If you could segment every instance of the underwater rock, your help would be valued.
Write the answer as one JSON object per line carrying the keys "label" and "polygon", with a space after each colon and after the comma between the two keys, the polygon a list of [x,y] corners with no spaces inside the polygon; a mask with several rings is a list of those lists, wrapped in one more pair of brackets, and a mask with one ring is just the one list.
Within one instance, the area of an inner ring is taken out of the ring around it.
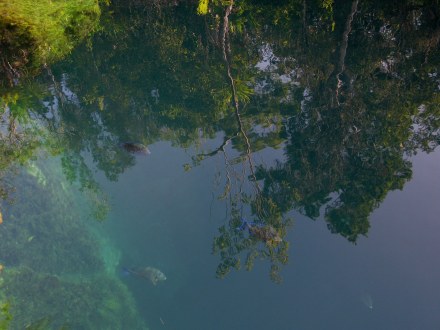
{"label": "underwater rock", "polygon": [[164,273],[157,269],[153,267],[146,267],[142,268],[124,268],[124,271],[128,273],[128,274],[132,274],[149,280],[151,281],[153,285],[155,285],[160,281],[164,281],[167,279]]}
{"label": "underwater rock", "polygon": [[144,145],[140,143],[130,142],[123,142],[119,143],[119,145],[120,147],[130,153],[138,154],[142,154],[146,155],[151,154],[151,153],[147,146]]}

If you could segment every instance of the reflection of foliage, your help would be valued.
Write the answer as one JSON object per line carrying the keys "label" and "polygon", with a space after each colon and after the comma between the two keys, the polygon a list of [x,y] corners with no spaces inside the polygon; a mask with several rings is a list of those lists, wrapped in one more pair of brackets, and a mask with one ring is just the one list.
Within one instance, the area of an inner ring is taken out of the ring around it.
{"label": "reflection of foliage", "polygon": [[[232,57],[229,32],[229,16],[233,9],[234,1],[231,1],[225,11],[222,28],[223,32],[219,42],[222,50],[226,73],[232,93],[231,106],[234,110],[237,129],[235,136],[244,139],[245,154],[237,158],[243,168],[242,177],[235,172],[234,161],[230,161],[225,150],[225,146],[232,139],[226,139],[222,145],[215,151],[211,155],[220,151],[224,154],[226,169],[226,184],[225,191],[222,196],[228,196],[231,207],[231,218],[227,224],[219,228],[220,236],[214,239],[213,252],[220,254],[221,261],[217,269],[217,277],[222,278],[228,274],[231,267],[240,269],[240,254],[247,250],[246,269],[250,271],[253,267],[255,257],[270,259],[271,267],[270,276],[272,280],[279,283],[282,279],[279,275],[280,264],[286,264],[288,259],[287,250],[289,245],[282,239],[285,237],[287,224],[282,222],[282,217],[276,205],[272,204],[270,200],[261,198],[261,191],[255,176],[255,167],[252,155],[252,146],[242,116],[242,105],[248,104],[253,91],[249,86],[250,80],[246,83],[234,77],[232,70]],[[252,211],[258,218],[258,222],[252,223],[240,218],[240,214],[246,204],[251,204]],[[249,195],[245,192],[244,175],[248,166],[249,180],[252,188]],[[238,186],[232,187],[231,173]],[[244,235],[244,230],[248,230],[249,236]],[[260,243],[264,243],[264,248],[259,248]]]}
{"label": "reflection of foliage", "polygon": [[[241,257],[245,253],[245,268],[249,271],[253,268],[255,259],[269,259],[271,265],[270,276],[273,281],[278,283],[282,280],[279,274],[280,270],[280,265],[285,265],[288,260],[288,243],[284,240],[278,242],[269,240],[264,242],[259,238],[251,234],[246,230],[240,230],[239,228],[242,224],[242,220],[240,213],[237,209],[232,209],[231,218],[226,226],[224,225],[219,228],[220,235],[214,239],[213,249],[213,253],[220,255],[221,261],[217,269],[217,276],[222,279],[230,272],[231,268],[241,269]],[[280,214],[274,214],[268,214],[267,218],[258,222],[263,228],[271,228],[283,239],[290,222],[282,219]],[[231,206],[234,206],[234,201]]]}
{"label": "reflection of foliage", "polygon": [[[440,130],[438,90],[438,58],[432,57],[432,49],[438,45],[439,26],[431,23],[440,16],[437,10],[420,2],[420,7],[401,5],[399,16],[385,5],[375,4],[359,4],[364,7],[358,12],[358,1],[336,8],[332,1],[322,1],[322,7],[328,14],[304,6],[302,13],[294,8],[268,6],[265,11],[248,10],[252,6],[242,1],[238,11],[241,24],[248,24],[246,29],[236,29],[247,39],[246,31],[254,36],[263,35],[262,57],[272,61],[262,71],[266,75],[255,77],[255,91],[265,97],[249,98],[242,119],[249,131],[248,137],[254,151],[268,146],[272,139],[274,147],[280,144],[280,136],[287,137],[286,160],[272,167],[259,166],[255,178],[264,181],[261,200],[272,200],[282,214],[294,208],[313,218],[319,217],[322,209],[330,230],[355,243],[359,235],[366,235],[369,228],[369,216],[391,190],[400,189],[411,177],[411,163],[404,158],[420,149],[431,152],[440,142]],[[240,268],[239,252],[249,248],[249,241],[240,241],[236,230],[240,217],[237,213],[229,225],[220,228],[220,235],[214,243],[214,251],[220,253],[222,261],[217,271],[223,277],[232,267]],[[290,19],[266,25],[280,8],[285,10],[286,18],[296,15],[304,22],[297,35],[289,38],[283,31],[293,34]],[[266,120],[275,124],[284,123],[285,127],[264,135],[260,126]],[[244,153],[247,146],[236,138],[233,145]],[[405,34],[398,31],[403,16]],[[277,112],[289,118],[276,121]],[[417,23],[409,19],[415,15],[421,20]],[[242,203],[241,196],[235,199],[235,205]],[[335,51],[334,46],[338,41],[341,46]],[[302,43],[311,47],[296,47]],[[265,26],[264,32],[256,21]],[[203,156],[213,155],[218,152],[210,152]],[[327,21],[331,28],[323,28]],[[264,115],[259,118],[259,112],[264,110]],[[398,36],[399,44],[392,42]],[[241,66],[240,74],[247,70]],[[271,113],[271,107],[279,108]]]}
{"label": "reflection of foliage", "polygon": [[[0,200],[6,200],[10,197],[13,187],[6,178],[8,173],[12,173],[14,169],[15,164],[24,164],[31,158],[35,151],[41,144],[39,134],[41,131],[29,125],[18,128],[16,126],[16,118],[9,113],[9,118],[6,118],[6,111],[1,114],[5,124],[0,126],[0,196]],[[2,107],[0,103],[0,110]]]}
{"label": "reflection of foliage", "polygon": [[[410,9],[402,4],[399,15],[383,4],[363,3],[354,11],[352,5],[325,1],[305,2],[301,1],[255,2],[243,1],[236,5],[229,18],[228,47],[224,47],[222,19],[226,3],[209,2],[211,13],[203,17],[186,15],[188,9],[184,4],[165,8],[155,17],[153,9],[143,16],[138,10],[132,16],[114,15],[117,21],[99,33],[89,49],[84,48],[73,54],[74,61],[85,64],[73,72],[69,71],[70,62],[53,69],[56,82],[68,84],[79,104],[65,104],[61,115],[69,130],[82,135],[68,140],[70,148],[77,155],[84,149],[90,150],[97,165],[109,178],[114,179],[134,162],[114,148],[118,141],[130,140],[150,144],[158,140],[169,140],[180,146],[198,145],[201,139],[213,137],[216,132],[223,131],[225,144],[229,142],[244,155],[237,162],[246,161],[248,150],[257,151],[269,147],[279,148],[287,137],[286,158],[273,168],[258,167],[257,178],[263,182],[261,195],[254,194],[252,198],[235,197],[238,209],[252,200],[271,200],[282,215],[294,207],[314,219],[318,217],[323,206],[330,229],[353,241],[361,234],[366,234],[369,227],[368,217],[390,190],[401,188],[411,175],[410,165],[404,157],[420,148],[431,150],[438,144],[437,101],[433,92],[435,79],[426,79],[426,75],[435,73],[436,60],[430,51],[435,43],[435,31],[425,9]],[[405,20],[406,34],[398,35],[402,42],[396,45],[388,35],[387,21],[398,27],[398,17],[408,20],[412,10],[422,13],[425,25],[416,27]],[[234,98],[225,68],[223,49],[227,49],[228,64],[240,107],[241,124],[237,122],[231,102]],[[218,154],[219,150],[195,156],[193,165],[199,164],[204,158]],[[236,138],[240,124],[248,139]],[[269,63],[266,68],[255,69],[263,58]],[[228,226],[232,236],[236,235],[233,223]],[[149,46],[139,48],[139,37]],[[410,130],[413,123],[418,123],[419,131]],[[257,218],[270,221],[253,210]],[[410,68],[421,68],[415,74]]]}
{"label": "reflection of foliage", "polygon": [[[221,274],[238,265],[240,253],[250,252],[249,265],[255,255],[267,257],[276,265],[284,262],[285,244],[277,250],[235,230],[242,211],[283,233],[287,226],[281,216],[293,208],[312,218],[318,218],[322,211],[330,229],[355,243],[358,236],[367,234],[369,227],[368,217],[391,190],[400,189],[411,176],[411,165],[405,158],[419,150],[432,151],[439,143],[439,116],[438,75],[439,59],[435,52],[439,45],[438,10],[425,1],[403,2],[396,7],[383,2],[336,2],[326,1],[241,1],[229,12],[232,2],[209,1],[209,14],[202,17],[195,15],[195,7],[185,2],[167,6],[160,0],[146,10],[126,10],[118,0],[104,18],[104,27],[88,45],[84,45],[74,52],[70,60],[55,66],[45,93],[38,93],[38,88],[17,98],[12,94],[6,97],[13,112],[29,114],[28,109],[57,136],[55,150],[66,150],[61,157],[64,171],[70,182],[78,180],[91,196],[101,197],[85,154],[90,155],[94,165],[112,180],[135,163],[135,157],[118,148],[119,141],[134,141],[148,145],[162,139],[182,147],[200,146],[202,140],[214,137],[220,130],[225,139],[223,145],[215,151],[194,156],[193,166],[199,164],[204,158],[222,153],[229,142],[240,153],[235,159],[226,161],[227,165],[251,163],[251,153],[268,148],[285,148],[285,157],[272,167],[262,166],[234,186],[226,181],[225,195],[235,211],[216,240],[214,249],[222,258]],[[246,195],[240,188],[245,180],[262,187]],[[139,9],[147,6],[143,1],[131,0],[129,5]],[[31,95],[40,95],[48,106],[41,107]],[[96,211],[100,214],[107,209],[98,197]],[[71,61],[78,63],[73,71]]]}
{"label": "reflection of foliage", "polygon": [[[50,99],[52,92],[44,89],[44,85],[36,83],[31,83],[14,88],[2,96],[0,106],[3,112],[4,124],[1,126],[5,129],[0,133],[0,149],[4,156],[0,162],[0,173],[6,170],[15,163],[23,164],[27,163],[27,172],[36,177],[40,182],[44,182],[40,169],[31,162],[27,162],[33,155],[37,147],[44,148],[46,152],[55,155],[62,153],[62,164],[67,178],[72,185],[77,180],[80,184],[83,191],[88,194],[91,202],[92,212],[95,219],[104,220],[109,210],[109,205],[99,186],[93,178],[91,170],[85,165],[84,160],[80,155],[74,153],[70,150],[66,152],[66,138],[71,136],[72,132],[63,123],[47,120],[48,116],[53,119],[57,116],[56,109],[52,108],[49,102],[47,107],[41,104],[42,99]],[[6,198],[7,185],[3,184],[0,187],[1,197]]]}
{"label": "reflection of foliage", "polygon": [[206,15],[208,12],[208,8],[209,0],[199,0],[198,6],[197,9],[197,13],[200,15]]}
{"label": "reflection of foliage", "polygon": [[[253,162],[251,152],[244,157],[240,156],[235,159],[229,160],[224,144],[218,151],[224,156],[225,164],[225,187],[219,198],[228,201],[230,207],[228,223],[219,228],[219,236],[215,237],[213,244],[213,254],[219,254],[221,260],[216,272],[218,278],[223,278],[230,272],[231,268],[240,269],[243,255],[245,255],[245,268],[249,271],[253,269],[255,259],[264,259],[270,261],[270,278],[277,283],[281,282],[280,272],[281,266],[287,264],[288,258],[288,243],[285,238],[288,229],[291,225],[291,219],[284,219],[279,208],[270,198],[264,197],[261,193],[258,183],[252,179],[246,179],[246,175],[253,176]],[[257,221],[250,221],[251,225],[242,217],[242,213],[250,211],[255,217]],[[261,231],[271,235],[258,235]]]}
{"label": "reflection of foliage", "polygon": [[103,192],[98,184],[93,178],[93,174],[90,169],[85,163],[83,158],[69,150],[69,151],[64,152],[61,158],[61,163],[65,177],[70,184],[79,183],[81,191],[86,195],[90,205],[89,205],[92,209],[91,213],[93,218],[99,221],[105,220],[110,209],[107,196]]}
{"label": "reflection of foliage", "polygon": [[[305,59],[299,52],[297,65],[305,68],[299,81],[291,90],[298,95],[298,110],[290,116],[285,128],[289,143],[286,149],[286,161],[269,168],[260,167],[257,172],[257,178],[264,181],[264,196],[271,196],[284,213],[294,207],[314,219],[320,215],[321,207],[325,206],[324,214],[330,230],[341,235],[354,243],[359,235],[366,235],[369,227],[368,217],[391,190],[400,189],[411,176],[411,164],[404,158],[420,149],[427,151],[433,150],[439,143],[438,96],[435,92],[435,79],[427,79],[437,71],[438,59],[429,55],[422,64],[419,57],[426,52],[419,42],[429,36],[433,37],[439,32],[431,30],[431,16],[425,15],[429,8],[409,9],[419,16],[423,24],[415,27],[414,22],[403,22],[407,33],[399,35],[400,43],[394,45],[395,31],[393,25],[403,24],[400,19],[408,17],[407,7],[401,6],[399,20],[384,7],[372,6],[359,12],[353,7],[346,17],[340,15],[340,28],[343,40],[334,63],[324,60],[333,57],[334,49],[322,46],[318,55]],[[317,46],[322,40],[310,29],[307,41]],[[369,11],[380,11],[381,15],[368,15]],[[351,39],[361,49],[354,49]],[[419,39],[411,32],[416,28]],[[321,63],[328,63],[327,67]]]}

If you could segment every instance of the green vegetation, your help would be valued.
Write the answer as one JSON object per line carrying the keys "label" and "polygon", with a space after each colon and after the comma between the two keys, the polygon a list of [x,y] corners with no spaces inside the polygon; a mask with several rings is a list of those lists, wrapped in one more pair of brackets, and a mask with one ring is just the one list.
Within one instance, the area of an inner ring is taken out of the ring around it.
{"label": "green vegetation", "polygon": [[46,325],[45,329],[59,329],[65,325],[72,328],[145,329],[137,313],[134,301],[129,292],[116,275],[116,269],[118,262],[118,254],[109,250],[108,244],[92,226],[89,220],[88,211],[94,204],[67,181],[62,172],[59,158],[45,158],[40,156],[40,160],[27,162],[12,180],[13,185],[21,188],[18,194],[14,194],[14,204],[1,204],[5,221],[0,228],[2,239],[0,243],[0,260],[5,268],[0,274],[0,303],[9,303],[3,312],[5,321],[9,321],[11,328],[24,328],[29,324],[36,326],[42,321]]}
{"label": "green vegetation", "polygon": [[4,284],[3,291],[12,298],[10,307],[13,317],[10,324],[11,328],[18,329],[24,329],[31,323],[35,328],[37,323],[44,321],[45,325],[44,329],[60,329],[64,327],[75,329],[90,329],[103,327],[107,329],[147,329],[138,318],[133,299],[125,286],[118,279],[103,275],[99,275],[85,278],[80,275],[76,278],[38,272],[26,267],[16,267],[8,270],[4,275]]}
{"label": "green vegetation", "polygon": [[[78,43],[97,29],[100,15],[100,9],[97,0],[66,1],[52,0],[33,1],[29,0],[18,0],[14,1],[0,0],[0,75],[6,77],[12,85],[16,79],[20,78],[26,70],[34,72],[66,56]],[[5,80],[0,82],[4,84]]]}
{"label": "green vegetation", "polygon": [[[10,306],[9,302],[5,301],[3,296],[0,296],[0,329],[9,329],[9,326],[12,319],[12,315],[10,313]],[[1,286],[1,282],[0,284]]]}

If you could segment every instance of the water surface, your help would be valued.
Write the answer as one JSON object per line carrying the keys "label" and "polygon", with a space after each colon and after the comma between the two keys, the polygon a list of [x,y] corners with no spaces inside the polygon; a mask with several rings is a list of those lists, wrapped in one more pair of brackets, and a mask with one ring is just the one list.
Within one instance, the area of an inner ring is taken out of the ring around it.
{"label": "water surface", "polygon": [[[251,7],[241,3],[231,15],[226,8],[215,7],[209,16],[197,16],[190,5],[163,6],[159,12],[117,11],[103,16],[103,29],[63,61],[56,64],[31,81],[15,88],[20,101],[3,105],[1,187],[0,262],[5,268],[0,274],[2,318],[13,330],[30,325],[56,329],[65,326],[75,329],[432,329],[440,327],[437,280],[440,276],[440,267],[436,260],[440,187],[438,46],[433,46],[438,29],[439,11],[428,4],[417,6],[351,3],[330,8],[300,2],[272,6],[263,2]],[[166,274],[166,280],[154,283],[123,268],[153,267]],[[11,131],[11,118],[17,121],[18,129]],[[239,229],[245,219],[249,226]]]}

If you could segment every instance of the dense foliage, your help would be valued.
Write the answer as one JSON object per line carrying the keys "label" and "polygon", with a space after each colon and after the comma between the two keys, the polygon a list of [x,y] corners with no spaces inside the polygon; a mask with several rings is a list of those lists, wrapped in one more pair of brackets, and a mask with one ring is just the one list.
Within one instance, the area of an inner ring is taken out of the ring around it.
{"label": "dense foliage", "polygon": [[66,56],[78,43],[97,29],[100,12],[100,8],[97,0],[65,1],[56,1],[44,0],[40,1],[18,0],[14,1],[0,0],[0,88],[8,82],[12,85],[17,84],[19,80],[29,72],[33,73],[39,70],[42,66],[46,66]]}

